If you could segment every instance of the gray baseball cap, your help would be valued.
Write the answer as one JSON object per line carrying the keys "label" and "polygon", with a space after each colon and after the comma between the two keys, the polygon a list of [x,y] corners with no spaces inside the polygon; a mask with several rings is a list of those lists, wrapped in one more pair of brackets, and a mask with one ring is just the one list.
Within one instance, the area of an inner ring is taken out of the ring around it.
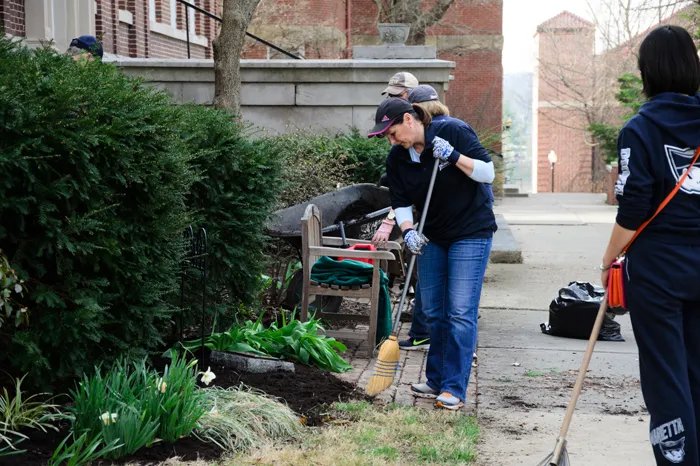
{"label": "gray baseball cap", "polygon": [[399,72],[392,76],[388,83],[388,87],[382,92],[382,95],[386,94],[393,95],[398,95],[419,85],[417,78],[412,74],[408,72]]}
{"label": "gray baseball cap", "polygon": [[408,98],[409,103],[418,103],[430,101],[439,101],[439,96],[436,90],[432,86],[428,85],[419,85],[409,91]]}

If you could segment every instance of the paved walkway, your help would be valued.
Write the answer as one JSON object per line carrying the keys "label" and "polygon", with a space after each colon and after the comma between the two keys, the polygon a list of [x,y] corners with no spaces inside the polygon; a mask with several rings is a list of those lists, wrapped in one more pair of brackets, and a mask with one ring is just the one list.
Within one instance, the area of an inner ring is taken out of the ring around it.
{"label": "paved walkway", "polygon": [[[603,196],[580,194],[542,194],[523,198],[506,198],[494,209],[504,216],[522,249],[524,264],[490,264],[485,279],[479,324],[478,365],[472,372],[465,412],[478,416],[481,428],[480,461],[483,466],[534,465],[552,450],[587,341],[552,337],[541,333],[539,326],[548,319],[548,306],[560,288],[575,280],[597,283],[599,279],[598,265],[615,217],[615,208],[605,205]],[[625,342],[598,342],[569,435],[569,451],[572,463],[578,465],[646,466],[655,464],[648,441],[648,418],[639,389],[637,352],[628,315],[616,318],[621,325]],[[379,401],[419,406],[432,407],[431,401],[410,396],[410,382],[423,381],[426,351],[403,352],[398,374],[392,387],[380,395]],[[340,377],[364,387],[370,377],[373,363],[355,346],[350,346],[347,355],[355,369]],[[401,336],[409,327],[404,323]]]}

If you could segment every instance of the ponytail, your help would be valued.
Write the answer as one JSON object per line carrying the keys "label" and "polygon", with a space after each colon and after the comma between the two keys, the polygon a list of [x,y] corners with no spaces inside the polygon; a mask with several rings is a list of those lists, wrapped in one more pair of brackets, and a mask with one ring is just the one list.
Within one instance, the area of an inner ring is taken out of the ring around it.
{"label": "ponytail", "polygon": [[423,124],[424,127],[426,128],[431,125],[432,119],[431,115],[418,105],[414,104],[412,105],[413,109],[414,117]]}

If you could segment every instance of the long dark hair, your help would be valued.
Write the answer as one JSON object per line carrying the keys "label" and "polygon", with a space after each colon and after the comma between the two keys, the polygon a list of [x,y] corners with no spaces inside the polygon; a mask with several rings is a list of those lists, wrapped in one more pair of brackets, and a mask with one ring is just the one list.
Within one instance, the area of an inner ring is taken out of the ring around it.
{"label": "long dark hair", "polygon": [[666,25],[657,28],[648,34],[641,44],[639,52],[638,65],[642,77],[644,94],[650,98],[661,93],[670,92],[692,95],[696,93],[700,87],[700,62],[697,49],[690,34],[683,27]]}

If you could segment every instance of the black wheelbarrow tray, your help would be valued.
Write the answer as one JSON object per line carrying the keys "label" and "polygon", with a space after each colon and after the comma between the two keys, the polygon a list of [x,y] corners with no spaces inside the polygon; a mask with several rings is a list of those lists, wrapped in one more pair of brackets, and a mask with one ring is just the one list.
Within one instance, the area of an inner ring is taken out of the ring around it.
{"label": "black wheelbarrow tray", "polygon": [[319,208],[322,214],[323,226],[323,235],[340,237],[339,222],[343,221],[346,237],[351,238],[360,238],[361,226],[370,223],[380,220],[390,212],[390,200],[388,188],[366,183],[352,185],[315,197],[308,201],[274,212],[266,227],[268,236],[281,238],[297,249],[301,249],[301,219],[307,206],[312,203]]}
{"label": "black wheelbarrow tray", "polygon": [[[362,226],[371,223],[378,222],[388,214],[391,208],[388,188],[366,183],[348,186],[313,198],[306,202],[276,211],[272,215],[266,227],[267,235],[281,239],[297,249],[301,255],[302,244],[301,219],[307,206],[312,203],[319,208],[322,214],[324,236],[341,237],[339,222],[343,222],[346,238],[362,239]],[[298,305],[301,299],[302,273],[300,268],[290,281],[286,294],[284,305],[291,309]],[[325,312],[338,312],[342,298],[333,296],[323,296],[323,304],[319,307]],[[402,276],[401,267],[393,264],[387,272],[392,283],[394,276]],[[400,236],[400,231],[396,226],[389,239],[394,240]]]}

